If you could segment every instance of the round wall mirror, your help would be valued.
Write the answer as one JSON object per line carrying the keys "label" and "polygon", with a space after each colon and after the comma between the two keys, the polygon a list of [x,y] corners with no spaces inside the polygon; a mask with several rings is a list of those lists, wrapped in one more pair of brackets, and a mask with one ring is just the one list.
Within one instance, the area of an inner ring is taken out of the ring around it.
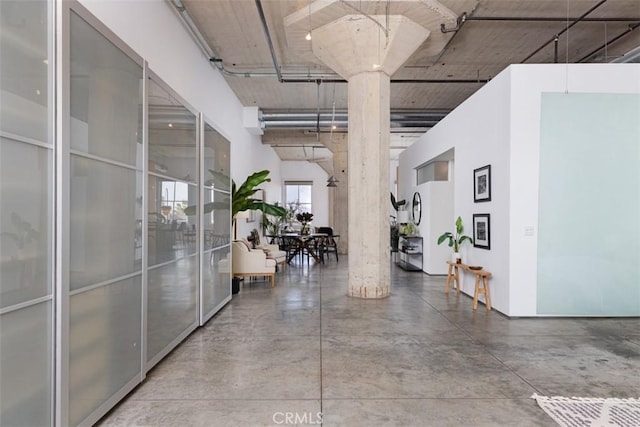
{"label": "round wall mirror", "polygon": [[417,225],[419,225],[421,220],[421,213],[422,209],[421,204],[421,197],[419,193],[415,192],[413,196],[412,206],[412,210],[413,222]]}

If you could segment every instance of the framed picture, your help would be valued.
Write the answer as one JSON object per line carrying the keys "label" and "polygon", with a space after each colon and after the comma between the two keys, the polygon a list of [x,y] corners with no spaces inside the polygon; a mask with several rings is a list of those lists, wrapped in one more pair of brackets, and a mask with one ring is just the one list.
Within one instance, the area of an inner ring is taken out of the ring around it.
{"label": "framed picture", "polygon": [[490,250],[490,214],[473,214],[473,243],[474,247]]}
{"label": "framed picture", "polygon": [[474,170],[474,202],[485,202],[491,200],[491,165],[487,165],[485,166]]}

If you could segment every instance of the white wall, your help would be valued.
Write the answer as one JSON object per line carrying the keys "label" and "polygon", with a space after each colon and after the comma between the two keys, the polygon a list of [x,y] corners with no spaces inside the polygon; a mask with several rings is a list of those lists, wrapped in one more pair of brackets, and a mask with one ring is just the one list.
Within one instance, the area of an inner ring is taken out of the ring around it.
{"label": "white wall", "polygon": [[[329,190],[327,184],[328,175],[320,166],[315,163],[304,161],[283,161],[282,164],[281,174],[282,184],[286,181],[313,181],[312,200],[312,212],[314,216],[312,227],[326,226],[330,226],[329,219],[328,204]],[[279,201],[284,202],[284,195],[281,191]]]}
{"label": "white wall", "polygon": [[[192,106],[197,110],[203,112],[209,123],[231,142],[231,165],[232,177],[239,185],[253,172],[265,169],[270,170],[272,182],[264,186],[268,194],[281,191],[280,161],[276,153],[270,147],[262,145],[260,137],[249,134],[243,126],[243,106],[219,72],[210,65],[209,61],[193,41],[169,2],[162,0],[128,1],[112,0],[79,0],[84,6],[149,63],[150,68]],[[252,223],[247,224],[243,221],[239,221],[238,236],[246,235],[254,227]]]}
{"label": "white wall", "polygon": [[[400,170],[399,185],[401,197],[409,198],[416,189],[414,168],[455,147],[455,161],[453,167],[454,208],[448,227],[440,232],[455,231],[455,217],[462,216],[464,226],[464,234],[472,236],[472,214],[477,213],[491,213],[491,251],[464,244],[460,251],[465,264],[480,265],[492,272],[491,288],[492,304],[498,311],[507,312],[509,300],[508,236],[509,176],[508,154],[509,134],[509,71],[506,70],[468,99],[400,155]],[[473,203],[473,170],[491,163],[492,171],[492,198],[491,202]],[[462,277],[462,291],[473,296],[473,277]],[[425,242],[426,250],[437,245],[435,241]]]}
{"label": "white wall", "polygon": [[[640,64],[583,64],[575,65],[551,64],[547,65],[515,65],[508,68],[463,103],[436,126],[400,155],[399,197],[408,198],[415,189],[414,168],[455,147],[454,177],[454,213],[450,229],[456,216],[462,215],[465,226],[465,234],[472,235],[472,213],[491,213],[491,251],[467,246],[462,250],[463,262],[481,265],[494,274],[490,282],[493,306],[498,310],[510,316],[536,316],[537,274],[538,177],[539,159],[541,92],[630,93],[640,93]],[[473,170],[491,163],[491,202],[473,203]],[[464,279],[463,292],[472,295],[473,290],[472,276]]]}
{"label": "white wall", "polygon": [[441,245],[437,245],[437,239],[444,231],[451,229],[451,219],[453,216],[453,192],[454,194],[453,182],[447,181],[430,181],[419,186],[417,190],[421,196],[422,206],[422,217],[419,226],[420,234],[423,238],[423,272],[433,275],[440,275],[447,274],[448,268],[446,261],[452,260],[452,250],[445,244]]}

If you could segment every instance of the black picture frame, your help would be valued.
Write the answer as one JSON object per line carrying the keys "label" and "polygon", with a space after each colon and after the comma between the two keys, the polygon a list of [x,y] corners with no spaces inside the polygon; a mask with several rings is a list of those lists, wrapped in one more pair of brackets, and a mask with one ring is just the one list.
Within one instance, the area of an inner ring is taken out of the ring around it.
{"label": "black picture frame", "polygon": [[473,214],[473,245],[478,248],[490,250],[490,214]]}
{"label": "black picture frame", "polygon": [[474,170],[474,202],[486,202],[491,201],[491,165],[487,165],[482,167],[481,167]]}

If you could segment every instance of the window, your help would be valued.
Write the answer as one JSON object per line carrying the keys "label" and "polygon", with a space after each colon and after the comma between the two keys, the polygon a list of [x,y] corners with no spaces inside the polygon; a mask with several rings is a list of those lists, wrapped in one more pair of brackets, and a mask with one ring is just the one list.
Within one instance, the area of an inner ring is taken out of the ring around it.
{"label": "window", "polygon": [[419,185],[427,182],[434,181],[448,181],[448,161],[435,161],[430,163],[424,164],[416,168],[416,184]]}
{"label": "window", "polygon": [[295,207],[295,213],[308,212],[312,212],[312,191],[313,181],[285,181],[285,204],[286,208]]}

